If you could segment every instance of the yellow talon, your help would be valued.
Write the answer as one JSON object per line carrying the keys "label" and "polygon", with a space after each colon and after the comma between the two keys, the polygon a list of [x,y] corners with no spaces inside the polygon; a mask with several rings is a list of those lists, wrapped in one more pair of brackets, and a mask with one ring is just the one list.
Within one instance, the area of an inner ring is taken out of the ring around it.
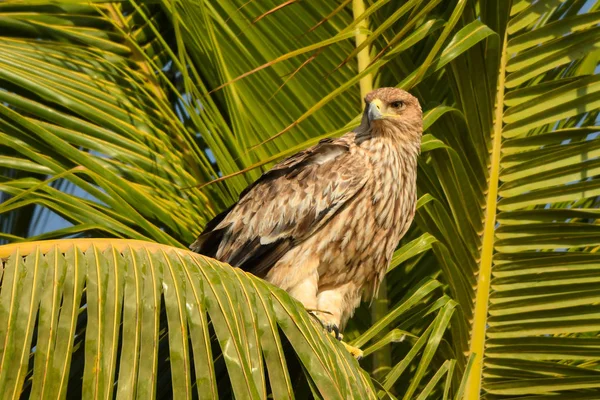
{"label": "yellow talon", "polygon": [[342,341],[340,341],[341,343],[346,349],[355,359],[360,360],[363,356],[363,352],[360,348],[352,346]]}

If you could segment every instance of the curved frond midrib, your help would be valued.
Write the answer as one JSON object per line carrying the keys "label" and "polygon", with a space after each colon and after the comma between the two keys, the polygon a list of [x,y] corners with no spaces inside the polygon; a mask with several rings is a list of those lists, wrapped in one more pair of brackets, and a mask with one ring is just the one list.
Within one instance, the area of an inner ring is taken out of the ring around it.
{"label": "curved frond midrib", "polygon": [[492,148],[489,173],[489,182],[485,208],[485,221],[480,259],[474,310],[474,316],[471,333],[470,353],[474,355],[474,362],[470,372],[466,394],[466,399],[478,399],[481,388],[481,381],[489,299],[492,263],[494,247],[499,181],[502,136],[504,100],[504,90],[507,56],[506,46],[507,40],[506,33],[500,50],[502,51],[498,77],[495,112],[492,139]]}

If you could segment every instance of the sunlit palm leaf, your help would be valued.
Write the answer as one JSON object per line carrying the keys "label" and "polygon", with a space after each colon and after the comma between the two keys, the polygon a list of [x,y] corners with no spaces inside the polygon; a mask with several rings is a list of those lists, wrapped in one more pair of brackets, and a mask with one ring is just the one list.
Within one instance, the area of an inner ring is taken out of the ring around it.
{"label": "sunlit palm leaf", "polygon": [[[4,338],[1,348],[0,390],[6,398],[18,397],[23,389],[34,397],[49,398],[73,391],[73,375],[82,376],[82,396],[86,398],[103,398],[113,392],[115,383],[117,395],[153,397],[168,384],[176,398],[191,398],[193,390],[201,398],[211,399],[230,390],[235,398],[266,398],[268,392],[282,399],[293,394],[294,387],[310,379],[324,398],[374,398],[373,388],[349,353],[308,316],[304,308],[285,293],[244,272],[183,250],[147,242],[119,240],[71,240],[57,242],[37,242],[1,247],[3,282],[0,294],[0,332]],[[290,360],[286,360],[290,343],[302,363],[306,378],[289,375]],[[227,384],[216,370],[219,360],[224,360],[229,378]],[[85,352],[74,350],[85,343]],[[168,368],[164,368],[164,356],[168,356]],[[168,355],[160,348],[168,344]],[[162,331],[168,326],[168,336]]]}
{"label": "sunlit palm leaf", "polygon": [[[597,116],[597,78],[592,67],[573,68],[588,51],[594,50],[595,13],[579,16],[575,12],[582,6],[573,2],[547,2],[524,6],[524,2],[518,2],[505,22],[508,38],[500,47],[498,87],[495,94],[497,105],[494,125],[488,125],[492,134],[490,167],[486,186],[487,192],[484,235],[470,245],[464,227],[457,231],[466,239],[465,248],[474,248],[478,282],[470,350],[477,354],[467,394],[471,399],[480,394],[478,376],[485,364],[483,389],[490,395],[504,396],[558,393],[562,396],[575,395],[577,389],[594,389],[595,368],[600,358],[589,353],[582,360],[579,347],[586,339],[577,335],[599,330],[590,307],[595,301],[593,295],[581,295],[576,285],[592,284],[597,261],[590,252],[598,245],[595,215],[585,211],[600,193],[596,188],[597,162],[595,153],[597,128],[593,127]],[[467,188],[456,178],[443,189],[458,225],[465,219],[452,205],[451,186]],[[461,100],[470,106],[462,109],[467,118],[481,98],[465,87]],[[550,369],[565,362],[580,368],[565,370],[549,379]],[[452,231],[441,231],[455,254],[457,241],[451,242]],[[562,334],[575,335],[568,338],[547,336]],[[536,361],[526,366],[518,360]],[[457,70],[456,79],[466,79]],[[586,376],[571,379],[574,373]],[[593,11],[599,5],[589,2]],[[458,198],[463,201],[469,198],[462,194]],[[581,265],[578,257],[588,260]],[[468,122],[469,131],[475,126]]]}

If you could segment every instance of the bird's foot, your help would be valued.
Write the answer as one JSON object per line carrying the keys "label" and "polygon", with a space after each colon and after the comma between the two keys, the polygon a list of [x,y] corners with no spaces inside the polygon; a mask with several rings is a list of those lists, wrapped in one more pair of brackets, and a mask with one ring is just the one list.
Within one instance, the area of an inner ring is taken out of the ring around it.
{"label": "bird's foot", "polygon": [[312,310],[308,312],[318,321],[321,326],[335,338],[340,341],[340,342],[353,357],[359,360],[363,357],[363,353],[361,349],[350,345],[342,341],[343,336],[340,332],[338,325],[332,321],[332,314],[326,312],[320,311]]}
{"label": "bird's foot", "polygon": [[315,310],[310,310],[309,313],[318,321],[321,326],[335,338],[341,341],[343,336],[340,332],[338,325],[334,322],[333,317],[331,313],[325,311]]}
{"label": "bird's foot", "polygon": [[351,355],[357,360],[359,360],[363,358],[363,352],[360,348],[352,346],[342,341],[340,341],[342,344]]}

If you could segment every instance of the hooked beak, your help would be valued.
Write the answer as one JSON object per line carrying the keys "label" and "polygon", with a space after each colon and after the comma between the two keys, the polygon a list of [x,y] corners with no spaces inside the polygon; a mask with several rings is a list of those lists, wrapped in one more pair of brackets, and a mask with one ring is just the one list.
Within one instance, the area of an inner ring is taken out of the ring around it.
{"label": "hooked beak", "polygon": [[384,119],[384,117],[381,112],[381,101],[378,99],[374,99],[368,106],[368,108],[367,115],[370,122],[372,121]]}

